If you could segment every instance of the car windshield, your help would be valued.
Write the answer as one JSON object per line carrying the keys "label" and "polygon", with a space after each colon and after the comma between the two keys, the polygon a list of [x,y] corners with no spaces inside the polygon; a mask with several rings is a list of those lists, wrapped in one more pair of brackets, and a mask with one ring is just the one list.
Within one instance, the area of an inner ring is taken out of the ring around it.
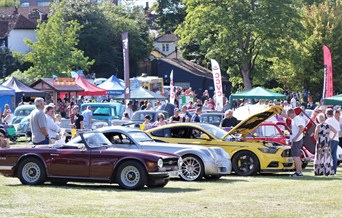
{"label": "car windshield", "polygon": [[[220,128],[213,125],[204,124],[200,125],[211,134],[215,136],[216,138],[220,139],[228,133],[222,129],[220,129]],[[233,137],[229,136],[224,139],[226,141],[231,141]]]}
{"label": "car windshield", "polygon": [[24,109],[16,110],[14,114],[14,116],[25,116],[23,117],[30,115],[30,114],[34,108],[30,109]]}
{"label": "car windshield", "polygon": [[132,138],[138,142],[141,142],[154,141],[151,137],[144,132],[140,131],[133,131],[135,132],[130,132],[129,134],[131,138]]}
{"label": "car windshield", "polygon": [[[95,148],[99,147],[108,146],[112,144],[102,133],[84,133],[83,135],[87,143],[90,148]],[[69,141],[67,144],[70,145],[78,144],[83,143],[81,138],[82,137],[78,136]]]}

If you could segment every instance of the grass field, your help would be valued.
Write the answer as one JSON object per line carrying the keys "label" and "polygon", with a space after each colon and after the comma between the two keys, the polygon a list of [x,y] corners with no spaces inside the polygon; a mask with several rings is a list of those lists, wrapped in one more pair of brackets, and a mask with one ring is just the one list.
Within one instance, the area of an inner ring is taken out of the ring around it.
{"label": "grass field", "polygon": [[140,191],[128,191],[119,189],[118,185],[100,184],[69,183],[65,186],[54,186],[47,183],[41,186],[22,186],[18,179],[0,176],[0,217],[138,217],[264,217],[342,217],[342,170],[338,170],[338,175],[327,177],[315,177],[310,167],[304,171],[305,177],[301,178],[291,178],[286,174],[270,174],[251,177],[227,176],[216,181],[184,182],[177,180],[173,180],[164,188],[150,189],[146,188]]}

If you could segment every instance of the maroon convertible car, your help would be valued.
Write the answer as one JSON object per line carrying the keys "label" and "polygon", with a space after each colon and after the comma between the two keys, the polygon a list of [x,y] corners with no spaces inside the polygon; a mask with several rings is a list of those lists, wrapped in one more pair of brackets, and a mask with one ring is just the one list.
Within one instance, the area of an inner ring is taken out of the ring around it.
{"label": "maroon convertible car", "polygon": [[177,174],[182,160],[178,155],[167,153],[147,151],[128,150],[113,148],[107,138],[101,133],[81,133],[82,143],[76,144],[55,145],[51,146],[38,146],[31,148],[5,149],[0,150],[0,173],[6,176],[18,177],[22,184],[29,185],[35,185],[42,184],[46,181],[56,184],[65,184],[69,181],[82,182],[97,182],[118,183],[121,188],[128,189],[141,189],[146,185],[149,187],[163,187],[169,182],[169,175]]}

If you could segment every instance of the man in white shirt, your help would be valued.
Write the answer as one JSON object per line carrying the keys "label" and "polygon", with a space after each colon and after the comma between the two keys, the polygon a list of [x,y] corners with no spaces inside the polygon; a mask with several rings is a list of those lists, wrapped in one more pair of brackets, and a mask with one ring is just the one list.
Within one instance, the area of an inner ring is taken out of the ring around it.
{"label": "man in white shirt", "polygon": [[130,102],[127,103],[127,106],[125,110],[123,115],[126,113],[128,113],[129,118],[131,119],[133,115],[132,104],[131,100]]}
{"label": "man in white shirt", "polygon": [[57,140],[60,130],[60,127],[55,123],[54,118],[54,107],[50,105],[48,105],[45,109],[46,122],[47,126],[46,128],[49,136],[49,143],[52,144]]}
{"label": "man in white shirt", "polygon": [[301,155],[301,149],[303,145],[303,132],[305,125],[305,124],[304,120],[295,114],[294,109],[290,108],[287,112],[288,117],[292,120],[291,123],[291,133],[290,137],[291,147],[291,155],[293,158],[296,170],[296,173],[292,174],[291,177],[303,177],[302,170],[302,162],[300,157]]}
{"label": "man in white shirt", "polygon": [[334,109],[334,115],[335,119],[339,122],[340,126],[340,132],[338,133],[339,139],[339,145],[342,149],[342,119],[340,113],[340,109],[336,109],[335,111]]}
{"label": "man in white shirt", "polygon": [[[339,137],[337,133],[336,135],[331,141],[331,152],[333,160],[333,168],[336,175],[337,165],[337,147],[339,143]],[[326,113],[327,118],[326,123],[333,127],[339,134],[340,131],[340,125],[339,123],[334,116],[334,112],[332,109],[328,109],[327,108]],[[330,133],[330,137],[333,137],[334,134],[331,130]]]}

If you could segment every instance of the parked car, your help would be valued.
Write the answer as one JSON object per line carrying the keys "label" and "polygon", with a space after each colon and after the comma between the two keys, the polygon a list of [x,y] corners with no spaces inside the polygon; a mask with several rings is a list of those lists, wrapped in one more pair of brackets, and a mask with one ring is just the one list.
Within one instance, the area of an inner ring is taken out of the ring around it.
{"label": "parked car", "polygon": [[16,126],[20,123],[22,119],[29,115],[35,108],[35,106],[33,105],[24,105],[17,107],[14,112],[14,116],[12,120],[11,121],[11,125],[12,123],[15,127]]}
{"label": "parked car", "polygon": [[[111,142],[115,148],[135,149],[153,151],[173,153],[181,156],[183,160],[179,176],[182,180],[189,181],[201,180],[203,177],[211,179],[217,179],[222,176],[230,174],[232,169],[230,157],[229,157],[228,153],[221,148],[216,147],[208,148],[200,146],[189,145],[181,144],[157,143],[149,136],[145,132],[132,128],[120,126],[111,126],[98,129],[97,131],[103,133]],[[81,137],[71,140],[77,144]]]}
{"label": "parked car", "polygon": [[115,103],[110,102],[112,103],[85,103],[81,105],[81,111],[82,113],[85,109],[86,111],[87,106],[91,106],[91,111],[92,109],[93,114],[92,118],[94,123],[98,121],[103,122],[107,122],[109,126],[112,125],[120,125],[125,122],[121,120],[125,107],[125,106],[120,103],[114,102]]}
{"label": "parked car", "polygon": [[169,182],[169,173],[177,173],[179,169],[178,165],[181,163],[181,158],[175,154],[149,151],[141,151],[113,148],[108,140],[102,133],[81,133],[81,142],[76,144],[71,141],[67,144],[51,146],[47,145],[38,146],[30,148],[4,149],[0,150],[0,173],[6,176],[18,177],[22,184],[27,185],[38,185],[48,181],[54,184],[64,184],[70,181],[87,182],[99,182],[118,183],[121,188],[128,189],[141,189],[146,185],[149,187],[163,187]]}
{"label": "parked car", "polygon": [[224,113],[220,112],[206,112],[201,114],[200,115],[200,122],[203,123],[208,123],[217,126],[219,126],[221,122],[224,117]]}
{"label": "parked car", "polygon": [[140,110],[135,112],[130,120],[123,124],[125,126],[132,126],[138,128],[139,128],[139,124],[142,124],[145,120],[145,116],[148,115],[151,117],[150,123],[154,123],[157,119],[159,113],[165,114],[164,115],[166,121],[169,117],[168,113],[167,111],[159,110]]}
{"label": "parked car", "polygon": [[222,129],[211,124],[199,123],[182,123],[170,124],[154,128],[146,131],[152,138],[159,142],[182,143],[206,146],[208,147],[215,146],[220,147],[226,150],[232,159],[232,167],[236,174],[243,176],[248,176],[257,174],[259,172],[271,172],[288,171],[294,169],[293,159],[290,154],[290,147],[274,142],[258,141],[247,141],[242,139],[261,124],[265,120],[277,113],[282,112],[282,107],[277,106],[273,106],[258,113],[241,122],[231,130],[228,133]]}

